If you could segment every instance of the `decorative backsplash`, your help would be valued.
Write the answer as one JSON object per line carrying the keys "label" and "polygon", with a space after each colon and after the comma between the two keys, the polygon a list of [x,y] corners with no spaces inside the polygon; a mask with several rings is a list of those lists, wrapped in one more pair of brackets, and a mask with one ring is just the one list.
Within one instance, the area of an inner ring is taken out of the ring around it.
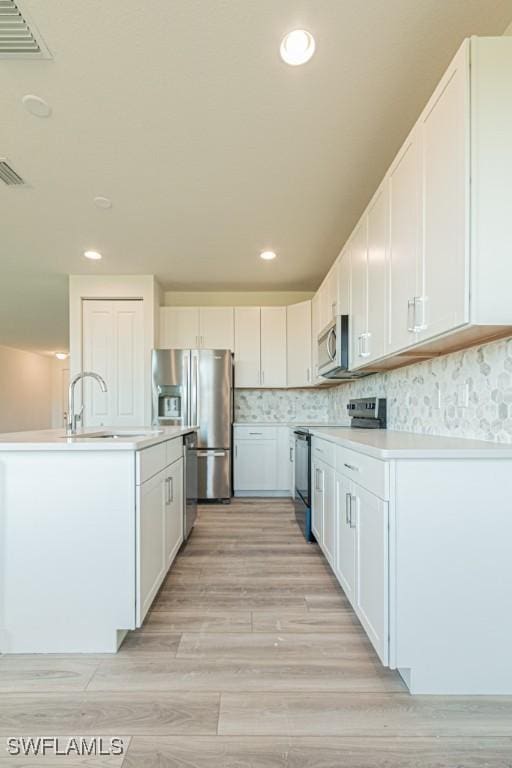
{"label": "decorative backsplash", "polygon": [[319,389],[259,389],[255,390],[239,389],[235,391],[235,422],[267,422],[314,421],[328,421],[329,415],[329,400],[327,391]]}
{"label": "decorative backsplash", "polygon": [[388,429],[420,433],[480,439],[512,443],[512,338],[473,348],[384,373],[373,375],[325,389],[307,390],[237,390],[235,397],[235,417],[237,421],[325,421],[347,424],[346,406],[350,398],[374,395],[387,397]]}

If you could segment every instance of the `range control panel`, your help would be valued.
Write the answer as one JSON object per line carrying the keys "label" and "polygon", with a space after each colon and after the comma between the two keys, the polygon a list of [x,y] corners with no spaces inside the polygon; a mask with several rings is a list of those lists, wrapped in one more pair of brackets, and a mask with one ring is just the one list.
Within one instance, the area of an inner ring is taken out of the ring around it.
{"label": "range control panel", "polygon": [[387,421],[386,406],[386,399],[377,397],[351,399],[347,406],[347,412],[351,419],[351,427],[358,428],[386,428]]}

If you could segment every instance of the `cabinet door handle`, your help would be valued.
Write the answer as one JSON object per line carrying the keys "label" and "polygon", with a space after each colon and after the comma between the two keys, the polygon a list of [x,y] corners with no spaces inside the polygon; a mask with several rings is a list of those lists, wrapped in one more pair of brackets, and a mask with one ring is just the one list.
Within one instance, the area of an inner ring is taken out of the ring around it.
{"label": "cabinet door handle", "polygon": [[353,505],[357,504],[357,499],[355,495],[350,494],[350,521],[349,523],[351,528],[356,528],[356,515],[353,515]]}
{"label": "cabinet door handle", "polygon": [[407,319],[407,328],[408,332],[412,333],[416,333],[415,320],[415,298],[413,298],[408,300]]}
{"label": "cabinet door handle", "polygon": [[306,373],[307,384],[308,383],[310,383],[311,377],[311,372],[309,367],[308,366]]}
{"label": "cabinet door handle", "polygon": [[370,357],[370,346],[369,342],[371,334],[368,332],[362,333],[361,353],[361,357]]}
{"label": "cabinet door handle", "polygon": [[[416,332],[427,329],[428,325],[426,321],[426,310],[427,298],[423,296],[414,297],[414,323]],[[416,311],[419,304],[421,311],[421,320],[418,322],[417,314]]]}
{"label": "cabinet door handle", "polygon": [[350,508],[351,504],[350,500],[352,495],[348,492],[346,492],[345,497],[345,510],[346,524],[350,525]]}
{"label": "cabinet door handle", "polygon": [[261,372],[261,384],[264,385],[265,381],[265,374],[263,369]]}
{"label": "cabinet door handle", "polygon": [[291,445],[289,448],[289,461],[292,462],[293,462],[293,448]]}
{"label": "cabinet door handle", "polygon": [[174,488],[173,477],[169,477],[168,479],[169,495],[169,503],[172,503],[174,499]]}

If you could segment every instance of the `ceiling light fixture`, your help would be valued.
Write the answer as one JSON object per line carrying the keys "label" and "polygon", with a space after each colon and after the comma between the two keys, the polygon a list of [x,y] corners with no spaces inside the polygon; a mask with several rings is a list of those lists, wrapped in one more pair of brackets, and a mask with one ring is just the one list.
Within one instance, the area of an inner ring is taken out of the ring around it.
{"label": "ceiling light fixture", "polygon": [[92,260],[101,260],[102,258],[102,254],[96,251],[92,250],[86,250],[83,254],[85,258]]}
{"label": "ceiling light fixture", "polygon": [[312,35],[308,31],[301,29],[297,29],[286,34],[281,41],[280,50],[280,55],[284,62],[292,66],[296,66],[301,65],[309,61],[315,52],[315,41]]}
{"label": "ceiling light fixture", "polygon": [[32,94],[28,94],[22,97],[22,102],[28,112],[35,116],[42,118],[46,118],[50,116],[52,111],[50,105],[45,100],[38,96]]}
{"label": "ceiling light fixture", "polygon": [[276,258],[276,253],[273,251],[267,250],[260,253],[260,257],[261,259],[270,261]]}
{"label": "ceiling light fixture", "polygon": [[110,199],[106,197],[102,196],[96,196],[93,201],[96,206],[101,209],[109,209],[112,207],[112,203]]}
{"label": "ceiling light fixture", "polygon": [[55,355],[57,359],[62,361],[67,359],[68,357],[68,353],[60,352],[55,353]]}

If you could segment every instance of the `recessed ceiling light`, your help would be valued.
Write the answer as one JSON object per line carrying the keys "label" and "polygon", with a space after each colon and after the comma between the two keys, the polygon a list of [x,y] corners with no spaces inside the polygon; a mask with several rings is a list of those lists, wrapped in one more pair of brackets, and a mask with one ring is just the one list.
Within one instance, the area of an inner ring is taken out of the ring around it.
{"label": "recessed ceiling light", "polygon": [[310,60],[315,51],[315,41],[312,35],[308,31],[301,29],[297,29],[288,33],[283,37],[280,48],[280,56],[288,65],[295,66],[303,64]]}
{"label": "recessed ceiling light", "polygon": [[106,197],[102,196],[96,196],[94,199],[94,204],[99,208],[104,209],[108,209],[112,207],[112,203],[110,199]]}
{"label": "recessed ceiling light", "polygon": [[101,260],[102,258],[102,254],[96,251],[92,250],[85,250],[83,256],[91,260]]}
{"label": "recessed ceiling light", "polygon": [[264,260],[272,260],[276,258],[276,253],[273,251],[268,250],[260,253],[260,258]]}
{"label": "recessed ceiling light", "polygon": [[59,360],[66,360],[68,357],[68,353],[58,352],[56,354],[55,352],[55,357]]}
{"label": "recessed ceiling light", "polygon": [[42,98],[32,94],[27,94],[22,98],[22,102],[25,107],[32,115],[43,118],[49,117],[52,111],[50,105]]}

